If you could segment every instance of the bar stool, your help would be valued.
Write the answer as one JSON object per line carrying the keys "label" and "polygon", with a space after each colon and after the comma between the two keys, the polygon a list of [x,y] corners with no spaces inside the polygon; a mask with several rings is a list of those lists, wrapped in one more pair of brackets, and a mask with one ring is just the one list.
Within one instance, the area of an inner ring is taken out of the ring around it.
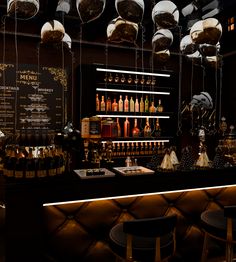
{"label": "bar stool", "polygon": [[159,262],[167,259],[172,256],[175,252],[176,246],[176,239],[175,232],[177,217],[176,215],[170,215],[172,216],[167,216],[152,218],[139,219],[128,221],[115,225],[110,231],[109,238],[110,236],[110,246],[116,257],[118,262],[122,257],[126,261],[136,261],[134,260],[151,262],[152,261]]}
{"label": "bar stool", "polygon": [[233,246],[236,242],[236,205],[234,206],[225,206],[223,210],[212,210],[204,211],[201,215],[201,221],[202,227],[205,233],[204,236],[204,240],[202,253],[201,262],[205,262],[207,258],[208,248],[208,238],[211,237],[217,239],[226,243],[226,250],[225,254],[226,258],[226,262],[230,262],[233,261]]}

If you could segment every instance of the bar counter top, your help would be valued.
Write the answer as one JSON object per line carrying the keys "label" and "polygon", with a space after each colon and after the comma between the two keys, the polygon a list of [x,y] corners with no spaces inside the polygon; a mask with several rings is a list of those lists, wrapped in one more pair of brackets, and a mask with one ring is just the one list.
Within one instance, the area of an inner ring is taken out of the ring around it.
{"label": "bar counter top", "polygon": [[87,199],[110,198],[131,195],[135,195],[163,193],[179,191],[188,191],[194,189],[201,189],[215,187],[223,187],[236,185],[236,167],[229,167],[231,168],[219,169],[197,170],[190,171],[156,172],[154,174],[146,175],[138,175],[124,176],[117,174],[113,177],[108,177],[104,176],[87,179],[82,179],[74,172],[54,177],[27,179],[5,179],[5,197],[8,198],[11,194],[16,195],[20,194],[22,198],[24,194],[34,197],[42,204],[55,202],[79,200]]}

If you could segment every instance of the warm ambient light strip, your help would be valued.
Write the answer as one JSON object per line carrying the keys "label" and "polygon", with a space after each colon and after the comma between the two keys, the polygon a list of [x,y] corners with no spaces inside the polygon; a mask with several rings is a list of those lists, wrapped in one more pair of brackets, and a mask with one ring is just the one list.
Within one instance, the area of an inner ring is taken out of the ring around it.
{"label": "warm ambient light strip", "polygon": [[108,117],[115,118],[159,118],[168,119],[171,117],[167,116],[150,116],[152,115],[147,116],[131,115],[97,115],[98,117],[105,118],[110,118]]}
{"label": "warm ambient light strip", "polygon": [[130,93],[139,93],[144,94],[142,93],[149,94],[164,95],[170,95],[170,92],[164,92],[150,91],[134,90],[128,90],[116,89],[100,88],[96,88],[97,91],[113,92],[117,92]]}
{"label": "warm ambient light strip", "polygon": [[169,77],[170,77],[170,74],[154,73],[141,72],[133,71],[120,70],[112,69],[96,68],[97,71],[106,72],[117,73],[132,74],[141,75],[154,76]]}
{"label": "warm ambient light strip", "polygon": [[118,199],[135,197],[146,196],[152,196],[161,194],[176,193],[187,192],[192,191],[196,191],[213,189],[217,189],[229,187],[235,187],[236,185],[236,184],[234,184],[232,185],[214,186],[210,187],[206,187],[190,189],[175,190],[171,191],[166,191],[150,193],[143,193],[131,195],[117,196],[109,197],[105,197],[89,199],[76,200],[72,201],[68,201],[49,203],[44,203],[43,206],[61,205],[68,204],[79,203],[88,202],[105,200]]}
{"label": "warm ambient light strip", "polygon": [[[156,140],[132,140],[122,141],[124,140],[116,141],[112,141],[113,145],[115,143],[136,143],[149,142],[147,143],[154,142],[162,142],[167,143],[170,141],[166,139],[167,140],[163,139],[158,140],[154,139]],[[103,141],[100,143],[107,143],[107,141]]]}

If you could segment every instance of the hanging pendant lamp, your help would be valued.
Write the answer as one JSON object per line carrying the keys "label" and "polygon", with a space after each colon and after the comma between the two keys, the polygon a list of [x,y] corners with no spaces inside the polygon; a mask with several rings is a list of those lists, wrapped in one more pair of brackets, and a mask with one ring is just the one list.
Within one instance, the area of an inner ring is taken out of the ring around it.
{"label": "hanging pendant lamp", "polygon": [[106,2],[106,0],[76,0],[76,4],[78,13],[82,22],[85,23],[87,23],[96,19],[100,17],[104,10]]}
{"label": "hanging pendant lamp", "polygon": [[179,12],[177,6],[172,2],[167,0],[165,1],[161,1],[157,3],[154,7],[152,11],[152,19],[157,28],[161,28],[168,29],[173,28],[178,25],[179,19]]}
{"label": "hanging pendant lamp", "polygon": [[197,50],[197,45],[193,43],[190,35],[188,35],[184,36],[181,40],[180,45],[180,50],[183,54],[187,54],[186,55],[195,53]]}
{"label": "hanging pendant lamp", "polygon": [[56,10],[58,12],[62,12],[68,14],[70,10],[71,6],[71,0],[59,0],[58,3]]}
{"label": "hanging pendant lamp", "polygon": [[208,19],[198,21],[193,25],[190,31],[190,35],[194,43],[199,44],[207,44],[216,45],[219,41],[222,34],[222,27],[218,20],[214,18],[206,18]]}
{"label": "hanging pendant lamp", "polygon": [[118,18],[112,20],[108,25],[107,30],[107,35],[108,41],[117,43],[126,42],[135,43],[138,33],[138,24],[130,22],[125,20],[120,17],[116,17]]}
{"label": "hanging pendant lamp", "polygon": [[63,25],[58,21],[56,20],[51,20],[53,21],[46,22],[43,26],[41,30],[41,39],[43,43],[56,43],[61,42],[65,34],[65,30]]}
{"label": "hanging pendant lamp", "polygon": [[215,56],[219,53],[220,49],[220,44],[219,42],[215,45],[205,44],[201,44],[199,45],[199,49],[202,55],[205,56]]}
{"label": "hanging pendant lamp", "polygon": [[152,44],[153,52],[156,52],[168,49],[173,42],[173,35],[170,30],[166,29],[161,29],[157,31],[156,32],[152,39]]}
{"label": "hanging pendant lamp", "polygon": [[38,13],[39,9],[39,0],[7,0],[7,14],[10,16],[16,17],[18,19],[29,19],[33,17]]}
{"label": "hanging pendant lamp", "polygon": [[142,0],[116,0],[115,3],[115,7],[118,14],[124,19],[131,22],[138,23],[142,21],[144,12],[144,1]]}
{"label": "hanging pendant lamp", "polygon": [[153,57],[157,63],[165,63],[169,60],[170,56],[170,52],[167,48],[166,50],[164,50],[156,52],[153,53]]}
{"label": "hanging pendant lamp", "polygon": [[66,33],[65,32],[64,38],[63,36],[62,42],[65,43],[68,48],[71,49],[72,43],[71,37]]}

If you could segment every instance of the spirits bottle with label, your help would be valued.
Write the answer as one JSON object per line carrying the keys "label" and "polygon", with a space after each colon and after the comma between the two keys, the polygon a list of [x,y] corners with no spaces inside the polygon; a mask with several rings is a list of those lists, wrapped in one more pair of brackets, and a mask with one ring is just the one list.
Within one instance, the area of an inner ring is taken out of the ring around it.
{"label": "spirits bottle with label", "polygon": [[151,113],[155,113],[156,111],[156,109],[154,105],[154,103],[152,100],[151,105],[149,108],[149,112]]}
{"label": "spirits bottle with label", "polygon": [[140,112],[144,112],[144,104],[143,97],[141,97],[140,104]]}
{"label": "spirits bottle with label", "polygon": [[105,111],[106,109],[105,101],[104,100],[104,96],[102,96],[102,99],[100,105],[100,111]]}
{"label": "spirits bottle with label", "polygon": [[130,133],[130,123],[127,117],[126,120],[124,122],[124,137],[129,137]]}
{"label": "spirits bottle with label", "polygon": [[160,137],[161,135],[161,128],[159,123],[159,119],[157,118],[156,120],[155,129],[154,133],[155,137]]}
{"label": "spirits bottle with label", "polygon": [[148,95],[146,95],[145,104],[145,112],[149,112],[149,104]]}
{"label": "spirits bottle with label", "polygon": [[96,94],[96,111],[100,111],[100,103],[99,96],[100,95]]}
{"label": "spirits bottle with label", "polygon": [[134,102],[133,97],[131,97],[130,102],[130,112],[134,112]]}
{"label": "spirits bottle with label", "polygon": [[159,99],[158,102],[157,111],[159,112],[163,112],[163,108],[164,110],[162,103],[161,104],[161,99]]}
{"label": "spirits bottle with label", "polygon": [[118,103],[116,102],[116,98],[114,98],[112,105],[112,111],[114,112],[118,111]]}
{"label": "spirits bottle with label", "polygon": [[124,104],[124,112],[129,112],[129,102],[127,94],[125,97]]}
{"label": "spirits bottle with label", "polygon": [[135,107],[135,112],[139,112],[140,110],[139,105],[138,98],[136,98]]}
{"label": "spirits bottle with label", "polygon": [[121,137],[121,129],[119,121],[119,118],[117,118],[117,136],[120,137]]}
{"label": "spirits bottle with label", "polygon": [[119,112],[123,112],[123,104],[122,95],[120,95],[120,98],[118,102],[118,108]]}
{"label": "spirits bottle with label", "polygon": [[144,137],[151,137],[151,130],[152,132],[149,122],[149,118],[146,119],[146,124],[144,128]]}
{"label": "spirits bottle with label", "polygon": [[139,137],[140,131],[139,127],[138,129],[137,119],[135,117],[134,122],[134,126],[132,130],[132,136],[135,137]]}
{"label": "spirits bottle with label", "polygon": [[109,96],[106,101],[106,111],[110,112],[111,110],[111,100]]}

